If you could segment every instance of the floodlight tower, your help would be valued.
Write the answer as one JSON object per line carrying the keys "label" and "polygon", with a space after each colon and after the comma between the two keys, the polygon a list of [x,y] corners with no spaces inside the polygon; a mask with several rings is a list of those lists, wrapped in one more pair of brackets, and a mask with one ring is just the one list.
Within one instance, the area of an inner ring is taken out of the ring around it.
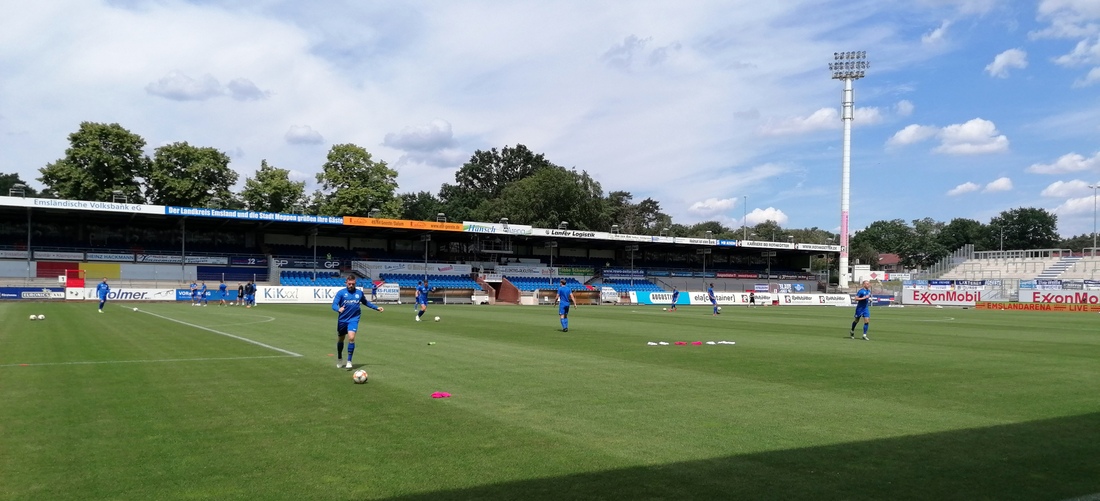
{"label": "floodlight tower", "polygon": [[851,274],[848,269],[849,245],[848,234],[849,212],[850,165],[851,143],[851,127],[854,115],[853,81],[864,77],[869,64],[866,51],[850,51],[848,52],[834,52],[834,62],[829,64],[832,79],[843,80],[844,86],[842,101],[843,140],[841,202],[840,244],[841,248],[838,269],[839,278],[838,283],[839,288],[846,290],[851,280]]}

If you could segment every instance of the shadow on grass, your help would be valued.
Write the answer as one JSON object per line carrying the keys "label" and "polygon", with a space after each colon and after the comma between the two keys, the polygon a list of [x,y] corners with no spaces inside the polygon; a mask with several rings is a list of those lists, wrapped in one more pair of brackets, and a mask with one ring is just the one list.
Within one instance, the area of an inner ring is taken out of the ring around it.
{"label": "shadow on grass", "polygon": [[1053,500],[1072,498],[1100,492],[1100,412],[1086,415],[983,428],[754,454],[513,482],[392,498],[407,501],[461,499],[498,500],[662,499],[666,500],[781,499],[842,499],[1003,500],[1008,499]]}

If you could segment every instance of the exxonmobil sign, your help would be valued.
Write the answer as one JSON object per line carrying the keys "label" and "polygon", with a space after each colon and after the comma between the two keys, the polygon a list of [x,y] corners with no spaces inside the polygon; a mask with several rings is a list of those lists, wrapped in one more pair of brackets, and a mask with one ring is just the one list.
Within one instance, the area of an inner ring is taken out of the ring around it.
{"label": "exxonmobil sign", "polygon": [[976,303],[982,300],[981,295],[982,291],[961,291],[939,290],[927,290],[903,288],[902,303],[908,305],[962,306],[975,306]]}
{"label": "exxonmobil sign", "polygon": [[1019,302],[1024,303],[1076,304],[1089,304],[1093,305],[1100,304],[1100,291],[1051,291],[1027,289],[1021,289],[1019,292]]}

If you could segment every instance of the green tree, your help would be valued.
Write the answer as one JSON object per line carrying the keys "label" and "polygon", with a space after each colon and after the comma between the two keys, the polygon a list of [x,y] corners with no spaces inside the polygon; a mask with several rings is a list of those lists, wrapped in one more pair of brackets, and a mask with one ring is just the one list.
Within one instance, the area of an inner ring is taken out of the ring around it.
{"label": "green tree", "polygon": [[900,219],[886,221],[882,220],[873,222],[863,230],[855,234],[850,240],[850,247],[855,248],[857,244],[865,243],[878,253],[888,253],[903,254],[904,250],[912,247],[913,231],[905,221]]}
{"label": "green tree", "polygon": [[1071,237],[1067,239],[1063,239],[1059,244],[1059,248],[1070,249],[1079,252],[1083,251],[1084,249],[1093,247],[1093,235],[1090,233],[1080,235]]}
{"label": "green tree", "polygon": [[850,241],[849,254],[850,264],[865,264],[869,265],[873,268],[878,266],[878,256],[880,252],[871,246],[870,242],[865,240],[859,242],[854,238]]}
{"label": "green tree", "polygon": [[401,213],[401,202],[395,196],[397,172],[389,167],[384,161],[375,162],[365,149],[353,144],[339,144],[331,147],[321,173],[317,174],[317,181],[322,187],[314,193],[313,205],[317,214],[333,216],[366,216],[374,208],[379,208],[381,217],[399,217]]}
{"label": "green tree", "polygon": [[1061,240],[1057,233],[1057,216],[1043,209],[1035,208],[1018,208],[1001,212],[998,216],[992,218],[987,228],[987,248],[1001,250],[1003,237],[1003,250],[1047,249],[1056,247]]}
{"label": "green tree", "polygon": [[900,249],[899,254],[903,265],[909,268],[926,268],[934,264],[950,253],[942,244],[939,235],[945,225],[930,218],[924,218],[918,220],[914,220],[911,235],[904,248]]}
{"label": "green tree", "polygon": [[647,198],[637,203],[633,203],[633,196],[627,191],[616,191],[608,194],[605,203],[607,214],[606,218],[609,225],[619,225],[620,233],[631,234],[658,234],[661,229],[668,226],[672,219],[662,212],[659,203],[651,198]]}
{"label": "green tree", "polygon": [[542,169],[556,166],[544,158],[544,154],[535,154],[521,143],[512,148],[507,146],[500,150],[494,148],[488,151],[477,150],[465,164],[455,173],[455,184],[444,184],[440,190],[439,197],[449,218],[456,220],[484,220],[491,219],[484,211],[483,204],[502,195],[505,188],[518,181],[527,178]]}
{"label": "green tree", "polygon": [[986,230],[985,225],[978,221],[964,218],[957,218],[952,220],[948,223],[940,230],[938,238],[941,246],[949,252],[952,252],[968,244],[974,244],[976,250],[984,250]]}
{"label": "green tree", "polygon": [[689,229],[689,234],[694,237],[705,238],[707,230],[711,232],[713,238],[728,238],[732,235],[731,230],[717,221],[704,221],[691,226]]}
{"label": "green tree", "polygon": [[278,168],[269,165],[266,160],[262,160],[260,168],[253,177],[246,178],[241,195],[245,208],[251,211],[257,211],[283,213],[294,212],[297,207],[304,207],[305,201],[304,182],[296,182],[289,180],[290,170]]}
{"label": "green tree", "polygon": [[7,174],[0,174],[0,196],[8,196],[11,189],[14,185],[19,184],[23,185],[24,196],[29,197],[34,197],[38,196],[38,192],[32,188],[16,173],[9,173]]}
{"label": "green tree", "polygon": [[485,220],[494,221],[505,216],[514,222],[552,228],[564,221],[568,223],[570,229],[585,230],[602,229],[604,209],[601,186],[585,172],[580,173],[560,167],[541,169],[533,175],[512,183],[504,189],[499,197],[486,202],[484,214],[488,216]]}
{"label": "green tree", "polygon": [[215,206],[220,208],[228,206],[234,197],[230,189],[237,181],[239,175],[228,166],[230,159],[226,154],[214,148],[193,146],[185,142],[178,142],[159,147],[155,150],[147,186],[147,196],[150,202],[162,205],[197,207]]}
{"label": "green tree", "polygon": [[758,241],[786,241],[787,234],[783,228],[775,220],[767,220],[748,228],[748,239]]}
{"label": "green tree", "polygon": [[442,204],[438,198],[428,191],[423,191],[415,193],[407,193],[399,195],[402,205],[402,219],[425,221],[434,221],[438,213],[445,212]]}
{"label": "green tree", "polygon": [[69,135],[70,146],[66,150],[64,157],[39,169],[41,175],[38,179],[48,190],[59,198],[96,201],[112,201],[116,189],[132,203],[144,202],[140,181],[148,176],[151,162],[142,150],[146,144],[144,139],[117,124],[107,124],[83,122],[77,131]]}

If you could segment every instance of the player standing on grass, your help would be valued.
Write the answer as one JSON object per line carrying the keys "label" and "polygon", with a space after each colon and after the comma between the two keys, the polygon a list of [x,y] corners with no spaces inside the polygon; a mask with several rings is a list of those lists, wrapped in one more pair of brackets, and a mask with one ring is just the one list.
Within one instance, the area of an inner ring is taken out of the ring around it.
{"label": "player standing on grass", "polygon": [[104,277],[102,282],[97,285],[97,293],[99,300],[99,313],[103,313],[103,308],[107,299],[108,294],[110,290],[106,277]]}
{"label": "player standing on grass", "polygon": [[227,285],[225,283],[223,279],[219,282],[220,306],[226,306],[227,289]]}
{"label": "player standing on grass", "polygon": [[192,282],[190,285],[191,298],[191,302],[193,306],[198,306],[198,288],[196,283]]}
{"label": "player standing on grass", "polygon": [[[337,333],[338,337],[337,344],[337,368],[353,369],[352,361],[355,345],[355,338],[361,316],[361,310],[360,305],[364,305],[379,312],[384,312],[383,308],[372,303],[366,298],[364,292],[356,289],[356,280],[354,276],[348,276],[346,280],[346,288],[337,292],[331,308],[338,313]],[[345,335],[348,341],[347,359],[345,364],[341,363],[344,345]]]}
{"label": "player standing on grass", "polygon": [[576,301],[572,291],[569,287],[566,286],[566,279],[561,279],[560,286],[557,291],[557,298],[559,306],[559,315],[562,328],[562,332],[568,332],[568,314],[571,305],[575,305]]}
{"label": "player standing on grass", "polygon": [[244,284],[239,282],[238,285],[236,303],[238,306],[242,304],[244,300],[245,294],[244,289]]}
{"label": "player standing on grass", "polygon": [[250,308],[254,306],[256,287],[254,283],[250,280],[245,286],[245,302],[246,308]]}
{"label": "player standing on grass", "polygon": [[708,298],[712,304],[712,316],[717,316],[719,314],[716,297],[714,290],[714,284],[710,283],[707,290]]}
{"label": "player standing on grass", "polygon": [[207,302],[208,290],[207,285],[202,280],[199,295],[199,299],[202,306],[207,306]]}
{"label": "player standing on grass", "polygon": [[856,294],[855,299],[857,303],[853,322],[850,331],[850,339],[854,339],[855,329],[861,318],[863,319],[863,331],[862,340],[869,340],[867,333],[869,328],[869,310],[871,294],[869,282],[865,280],[861,284],[861,288]]}
{"label": "player standing on grass", "polygon": [[745,306],[750,307],[748,306],[754,307],[756,306],[755,297],[755,291],[750,291],[748,304]]}
{"label": "player standing on grass", "polygon": [[668,311],[677,311],[677,303],[679,295],[679,290],[674,287],[672,294],[671,305]]}
{"label": "player standing on grass", "polygon": [[427,278],[426,280],[419,281],[416,290],[416,302],[414,308],[418,311],[415,319],[418,323],[421,319],[427,308],[429,287]]}

